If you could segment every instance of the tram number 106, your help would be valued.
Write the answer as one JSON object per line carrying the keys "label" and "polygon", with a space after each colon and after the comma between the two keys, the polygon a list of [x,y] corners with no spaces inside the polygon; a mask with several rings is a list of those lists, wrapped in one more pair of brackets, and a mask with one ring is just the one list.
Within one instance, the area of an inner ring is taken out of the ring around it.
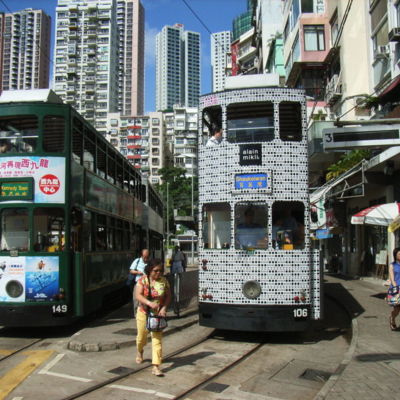
{"label": "tram number 106", "polygon": [[294,317],[295,318],[307,318],[308,316],[308,309],[306,308],[295,308],[297,309],[293,309]]}

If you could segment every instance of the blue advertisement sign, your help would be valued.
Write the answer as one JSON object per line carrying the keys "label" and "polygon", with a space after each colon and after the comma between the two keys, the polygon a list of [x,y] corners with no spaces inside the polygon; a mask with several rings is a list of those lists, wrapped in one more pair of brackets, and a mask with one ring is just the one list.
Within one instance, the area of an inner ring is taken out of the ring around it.
{"label": "blue advertisement sign", "polygon": [[235,189],[265,189],[269,187],[268,174],[264,173],[255,173],[251,174],[239,174],[235,175]]}
{"label": "blue advertisement sign", "polygon": [[325,239],[332,238],[333,236],[329,229],[317,229],[315,233],[316,238],[319,239]]}

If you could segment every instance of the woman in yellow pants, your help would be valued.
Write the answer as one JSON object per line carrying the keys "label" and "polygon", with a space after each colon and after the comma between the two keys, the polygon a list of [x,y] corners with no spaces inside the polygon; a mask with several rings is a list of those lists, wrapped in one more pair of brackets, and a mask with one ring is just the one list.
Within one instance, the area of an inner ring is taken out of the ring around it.
{"label": "woman in yellow pants", "polygon": [[[168,306],[171,300],[171,295],[169,283],[163,275],[164,271],[162,260],[158,259],[154,259],[149,262],[145,269],[145,274],[137,282],[135,290],[135,297],[139,304],[136,316],[137,330],[137,337],[136,341],[137,349],[136,363],[143,363],[143,349],[147,342],[148,332],[146,328],[147,313],[150,309],[157,315],[165,317],[166,315]],[[162,362],[162,339],[163,333],[162,332],[151,332],[152,340],[152,373],[157,376],[164,376],[159,367]],[[151,289],[151,297],[149,295]]]}

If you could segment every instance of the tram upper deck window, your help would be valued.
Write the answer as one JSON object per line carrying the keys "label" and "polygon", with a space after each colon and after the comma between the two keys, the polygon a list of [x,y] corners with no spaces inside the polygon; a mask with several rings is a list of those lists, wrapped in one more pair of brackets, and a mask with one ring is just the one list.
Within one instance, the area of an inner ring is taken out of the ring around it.
{"label": "tram upper deck window", "polygon": [[275,201],[272,207],[272,246],[276,249],[287,250],[300,249],[304,248],[305,233],[304,230],[304,204],[296,201],[291,202],[289,201]]}
{"label": "tram upper deck window", "polygon": [[27,251],[29,247],[29,219],[28,210],[24,208],[6,208],[1,211],[1,251],[8,251],[12,250]]}
{"label": "tram upper deck window", "polygon": [[215,127],[222,127],[222,110],[221,106],[212,106],[204,109],[202,117],[203,139],[202,137],[203,144],[206,144],[209,138],[213,135]]}
{"label": "tram upper deck window", "polygon": [[230,247],[231,238],[230,237],[231,213],[229,203],[215,203],[213,204],[207,204],[203,206],[203,238],[204,248],[215,249],[226,249]]}
{"label": "tram upper deck window", "polygon": [[43,122],[43,150],[50,152],[63,152],[65,148],[64,144],[65,130],[65,121],[64,117],[60,116],[53,116],[49,115],[44,117]]}
{"label": "tram upper deck window", "polygon": [[65,240],[65,222],[64,209],[54,207],[39,207],[34,210],[33,218],[34,224],[33,234],[34,232],[34,251],[58,252],[64,250]]}
{"label": "tram upper deck window", "polygon": [[38,137],[38,118],[33,115],[17,115],[19,116],[6,117],[0,117],[0,153],[31,153],[36,150]]}
{"label": "tram upper deck window", "polygon": [[253,102],[251,103],[238,103],[232,104],[227,107],[227,138],[228,142],[233,143],[264,142],[272,141],[274,138],[274,128],[273,105],[271,102]]}
{"label": "tram upper deck window", "polygon": [[235,248],[248,250],[259,249],[266,249],[268,244],[267,228],[268,214],[267,205],[263,204],[258,204],[246,203],[244,204],[237,204],[235,208]]}
{"label": "tram upper deck window", "polygon": [[302,123],[301,104],[297,102],[281,102],[279,105],[279,122],[280,136],[281,140],[286,141],[302,141]]}

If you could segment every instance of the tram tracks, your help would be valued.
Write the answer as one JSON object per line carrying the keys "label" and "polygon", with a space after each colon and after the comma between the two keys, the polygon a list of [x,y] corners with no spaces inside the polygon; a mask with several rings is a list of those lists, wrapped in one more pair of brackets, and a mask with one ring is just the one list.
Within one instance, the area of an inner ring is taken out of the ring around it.
{"label": "tram tracks", "polygon": [[[226,342],[216,339],[209,335],[187,345],[167,355],[164,359],[164,371],[168,370],[165,378],[152,378],[153,388],[143,387],[143,382],[150,380],[150,374],[151,364],[148,362],[132,371],[123,373],[118,376],[90,386],[74,394],[63,398],[62,400],[70,400],[82,398],[92,398],[91,394],[105,398],[112,398],[110,391],[121,390],[143,393],[142,398],[146,398],[145,393],[151,398],[183,399],[199,390],[242,362],[258,350],[264,343],[257,343],[246,344],[237,341],[234,345],[230,344],[234,349],[233,354],[225,354],[226,360],[215,361],[216,355],[218,356],[218,343],[225,348],[222,352],[226,353]],[[203,367],[197,367],[196,361],[201,360]],[[196,363],[196,374],[186,371],[194,369]],[[238,351],[242,344],[246,349]],[[189,367],[185,369],[188,359]],[[216,368],[214,364],[222,364]],[[208,368],[203,364],[209,364]],[[176,371],[181,370],[181,374]]]}

